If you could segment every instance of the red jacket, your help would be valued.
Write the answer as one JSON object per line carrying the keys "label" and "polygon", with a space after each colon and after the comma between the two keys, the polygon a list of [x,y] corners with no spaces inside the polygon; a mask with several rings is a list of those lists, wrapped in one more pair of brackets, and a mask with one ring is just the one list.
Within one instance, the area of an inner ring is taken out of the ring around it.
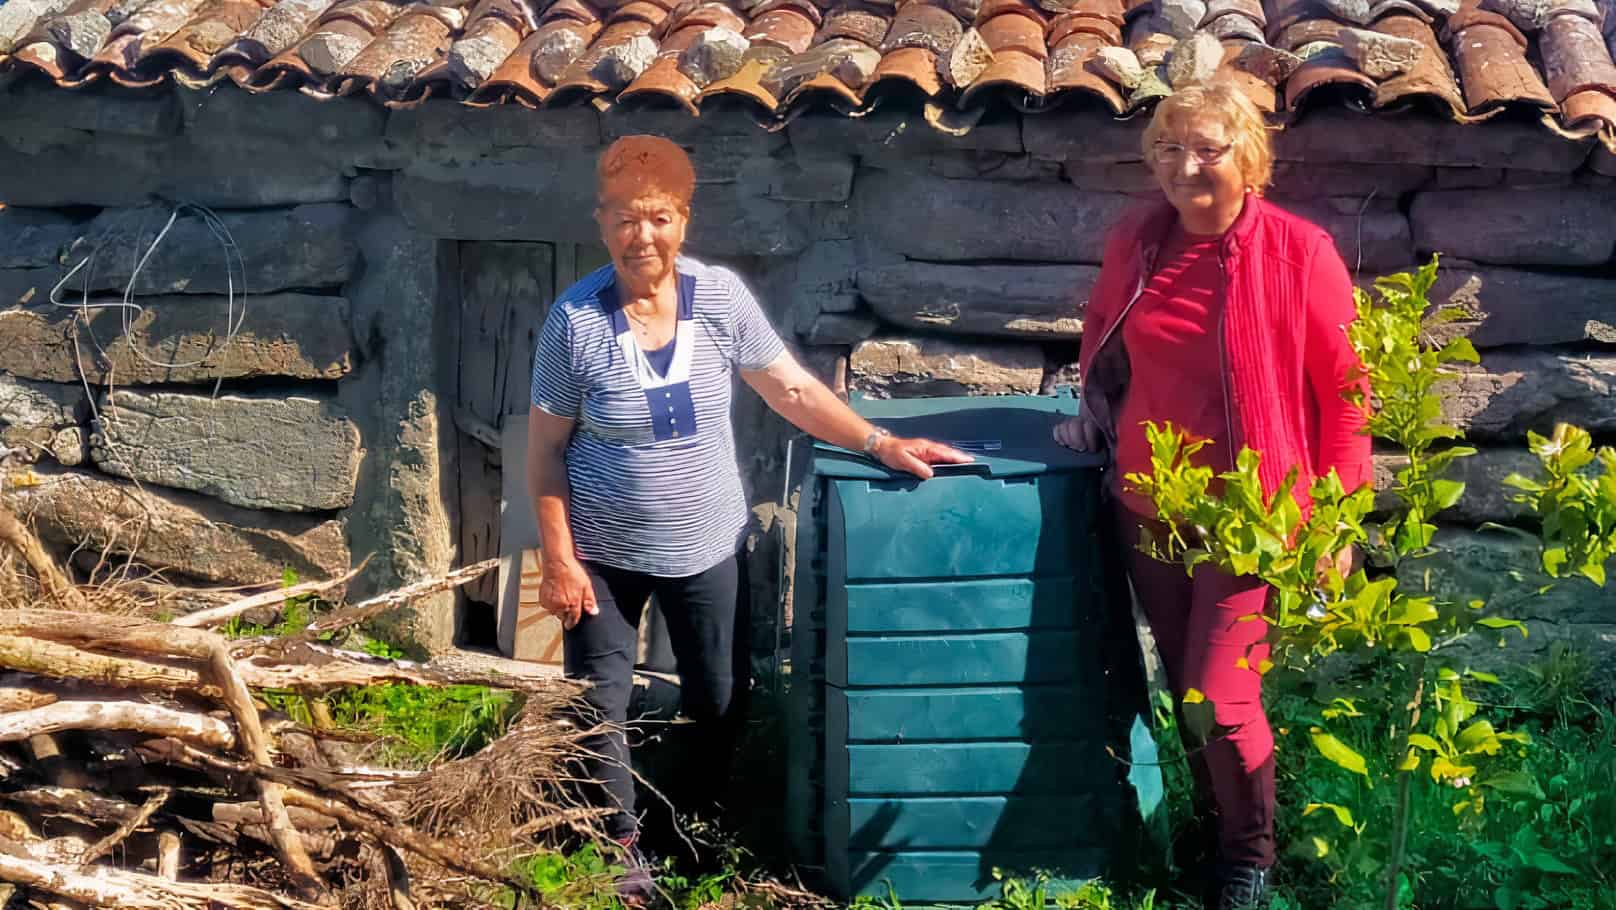
{"label": "red jacket", "polygon": [[[1277,490],[1292,465],[1300,467],[1295,493],[1306,508],[1311,481],[1334,467],[1349,491],[1372,478],[1370,438],[1362,432],[1365,413],[1342,397],[1360,363],[1343,328],[1355,318],[1352,282],[1330,236],[1318,227],[1252,194],[1224,239],[1220,259],[1225,278],[1222,323],[1225,410],[1229,416],[1229,459],[1245,445],[1263,454],[1259,475],[1268,494]],[[1165,202],[1129,213],[1108,235],[1101,271],[1085,311],[1080,353],[1083,405],[1115,449],[1115,421],[1131,370],[1149,366],[1130,363],[1119,329],[1152,272],[1156,253],[1178,215]]]}

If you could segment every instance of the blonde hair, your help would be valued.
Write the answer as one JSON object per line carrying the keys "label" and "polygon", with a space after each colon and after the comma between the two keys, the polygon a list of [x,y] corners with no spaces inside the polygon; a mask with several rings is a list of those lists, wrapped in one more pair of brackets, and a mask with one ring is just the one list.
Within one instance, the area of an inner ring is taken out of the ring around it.
{"label": "blonde hair", "polygon": [[1225,82],[1186,87],[1160,100],[1142,137],[1142,150],[1146,162],[1154,164],[1155,143],[1166,133],[1195,119],[1206,117],[1222,123],[1233,144],[1232,155],[1249,188],[1260,195],[1272,180],[1273,150],[1263,115],[1257,107],[1243,92]]}

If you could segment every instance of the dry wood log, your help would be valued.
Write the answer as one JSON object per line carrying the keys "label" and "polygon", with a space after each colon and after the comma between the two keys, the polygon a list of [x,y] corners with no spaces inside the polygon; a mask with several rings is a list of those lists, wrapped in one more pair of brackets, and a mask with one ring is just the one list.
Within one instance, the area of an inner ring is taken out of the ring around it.
{"label": "dry wood log", "polygon": [[532,883],[506,873],[483,861],[473,857],[444,841],[423,834],[405,825],[383,819],[335,800],[294,787],[285,789],[287,803],[328,815],[350,829],[358,831],[386,845],[413,853],[450,870],[492,882],[506,884],[520,893],[532,893]]}
{"label": "dry wood log", "polygon": [[238,599],[227,604],[185,615],[173,620],[174,625],[193,628],[204,628],[222,624],[232,618],[257,608],[281,603],[288,598],[297,596],[322,594],[346,584],[362,570],[369,558],[344,575],[330,579],[305,582],[281,589],[263,592]]}
{"label": "dry wood log", "polygon": [[[209,808],[213,822],[233,827],[264,824],[264,817],[261,805],[253,803],[215,803]],[[299,830],[304,832],[328,830],[337,827],[337,821],[318,812],[298,807],[288,807],[288,816]]]}
{"label": "dry wood log", "polygon": [[[426,686],[479,685],[533,692],[555,683],[550,680],[452,668],[438,669],[408,661],[393,661],[313,643],[298,642],[271,653],[252,655],[236,663],[244,683],[253,689],[286,689],[310,696],[346,687],[385,684],[410,684]],[[90,682],[103,686],[195,695],[217,701],[223,692],[194,668],[139,657],[113,656],[49,640],[0,631],[0,666],[49,678]]]}
{"label": "dry wood log", "polygon": [[323,634],[349,628],[390,611],[406,606],[414,600],[458,587],[497,569],[500,559],[493,558],[451,571],[445,575],[421,580],[350,606],[336,610],[314,619],[306,629],[292,639],[301,641],[313,641]]}
{"label": "dry wood log", "polygon": [[237,741],[228,724],[205,715],[176,710],[156,705],[132,702],[59,702],[45,707],[0,715],[0,742],[16,742],[33,736],[71,730],[125,730],[172,737],[217,748],[231,748]]}
{"label": "dry wood log", "polygon": [[55,679],[84,681],[105,686],[163,692],[194,692],[205,698],[218,698],[218,687],[205,685],[201,674],[194,669],[138,658],[109,656],[69,645],[19,634],[0,632],[0,666]]}
{"label": "dry wood log", "polygon": [[111,833],[87,849],[78,860],[80,867],[87,867],[109,853],[138,829],[147,823],[150,819],[168,800],[170,791],[162,790],[153,795],[135,812],[134,816],[124,821]]}
{"label": "dry wood log", "polygon": [[318,905],[247,886],[222,883],[179,883],[152,876],[98,867],[90,872],[69,871],[59,866],[0,853],[0,879],[91,906],[116,910],[319,910]]}
{"label": "dry wood log", "polygon": [[8,509],[0,506],[0,543],[9,544],[19,552],[27,563],[47,595],[63,608],[84,613],[93,612],[81,593],[56,565],[36,536]]}
{"label": "dry wood log", "polygon": [[[84,623],[81,615],[51,611],[23,610],[0,617],[0,631],[42,637],[62,643],[168,657],[188,657],[205,662],[207,674],[220,689],[220,699],[234,717],[243,750],[251,762],[266,767],[271,764],[271,752],[255,705],[224,639],[215,633],[135,618],[103,616],[95,624]],[[278,851],[301,895],[312,899],[324,895],[325,889],[290,822],[286,819],[280,785],[262,777],[256,779]]]}
{"label": "dry wood log", "polygon": [[164,831],[159,833],[158,873],[161,877],[171,881],[177,880],[180,865],[182,842],[180,837],[177,833],[170,831]]}
{"label": "dry wood log", "polygon": [[59,699],[56,694],[26,685],[0,686],[0,713],[27,710],[55,703]]}
{"label": "dry wood log", "polygon": [[385,878],[387,884],[390,901],[394,910],[416,910],[416,905],[411,896],[410,879],[408,870],[401,855],[393,848],[384,844],[379,847]]}
{"label": "dry wood log", "polygon": [[12,804],[26,807],[38,814],[64,817],[87,824],[123,824],[137,814],[140,808],[125,801],[107,797],[86,790],[57,787],[37,787],[31,789],[0,792],[0,799]]}

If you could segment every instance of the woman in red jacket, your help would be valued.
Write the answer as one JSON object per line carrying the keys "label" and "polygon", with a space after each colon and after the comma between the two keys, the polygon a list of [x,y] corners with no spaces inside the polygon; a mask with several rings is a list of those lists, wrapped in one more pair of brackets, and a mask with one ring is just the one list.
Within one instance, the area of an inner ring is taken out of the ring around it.
{"label": "woman in red jacket", "polygon": [[[1189,87],[1161,101],[1143,139],[1143,151],[1166,199],[1127,216],[1108,236],[1100,277],[1087,305],[1081,346],[1082,414],[1056,428],[1057,441],[1076,450],[1108,450],[1120,540],[1131,543],[1155,521],[1153,503],[1122,487],[1122,475],[1151,470],[1143,422],[1171,423],[1213,443],[1200,452],[1206,465],[1227,471],[1242,446],[1261,452],[1261,480],[1272,494],[1292,467],[1300,468],[1293,492],[1304,505],[1311,480],[1334,467],[1349,490],[1370,479],[1371,465],[1363,412],[1343,398],[1359,363],[1343,329],[1355,316],[1351,280],[1329,236],[1319,228],[1262,199],[1273,156],[1261,114],[1241,92],[1225,85]],[[1156,640],[1170,685],[1179,697],[1192,688],[1205,693],[1225,734],[1192,751],[1198,795],[1213,816],[1217,846],[1211,906],[1222,910],[1265,905],[1274,857],[1274,741],[1261,701],[1261,677],[1254,669],[1267,654],[1265,622],[1237,620],[1265,610],[1267,586],[1202,567],[1189,578],[1180,565],[1157,562],[1130,546],[1127,566],[1132,586]]]}

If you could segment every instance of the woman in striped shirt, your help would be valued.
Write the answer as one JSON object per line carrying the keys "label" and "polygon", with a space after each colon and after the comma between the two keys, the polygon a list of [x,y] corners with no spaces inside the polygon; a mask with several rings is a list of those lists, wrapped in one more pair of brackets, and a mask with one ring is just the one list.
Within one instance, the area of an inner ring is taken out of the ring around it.
{"label": "woman in striped shirt", "polygon": [[[932,464],[966,462],[969,456],[933,441],[892,437],[860,417],[794,360],[743,283],[730,271],[680,256],[696,179],[684,150],[664,139],[631,135],[612,144],[599,159],[597,222],[612,261],[560,295],[547,317],[535,354],[527,470],[542,540],[544,606],[563,621],[566,672],[594,684],[586,697],[608,722],[625,723],[640,611],[652,593],[664,612],[680,675],[684,712],[712,728],[711,755],[729,755],[747,683],[747,584],[740,549],[749,514],[741,485],[730,418],[732,379],[737,372],[778,414],[814,437],[869,454],[890,468],[929,478]],[[627,899],[648,897],[652,881],[634,846],[638,830],[626,740],[618,731],[596,744],[603,758],[588,771],[604,785],[609,833],[624,845],[628,868],[618,888]],[[711,784],[724,782],[722,763],[711,767]]]}

